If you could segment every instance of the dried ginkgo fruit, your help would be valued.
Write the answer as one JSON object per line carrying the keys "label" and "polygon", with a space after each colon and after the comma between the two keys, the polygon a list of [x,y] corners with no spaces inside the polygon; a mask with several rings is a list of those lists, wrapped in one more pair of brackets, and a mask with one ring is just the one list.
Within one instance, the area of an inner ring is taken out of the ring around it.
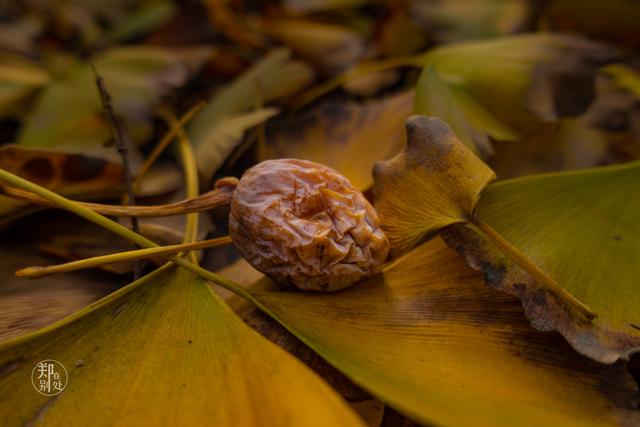
{"label": "dried ginkgo fruit", "polygon": [[262,162],[246,171],[240,180],[232,199],[229,220],[230,235],[244,257],[256,268],[280,283],[306,290],[333,291],[347,287],[375,272],[377,267],[386,260],[389,250],[389,241],[380,227],[376,212],[363,195],[343,176],[333,169],[314,162],[294,159],[279,159]]}

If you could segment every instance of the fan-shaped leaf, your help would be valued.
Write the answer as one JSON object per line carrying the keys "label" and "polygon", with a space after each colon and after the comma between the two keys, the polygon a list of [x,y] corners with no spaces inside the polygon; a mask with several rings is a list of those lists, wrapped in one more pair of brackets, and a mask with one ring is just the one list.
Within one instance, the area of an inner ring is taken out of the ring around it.
{"label": "fan-shaped leaf", "polygon": [[472,215],[481,191],[495,176],[492,170],[456,138],[446,124],[439,119],[420,116],[413,116],[407,122],[407,148],[390,160],[377,163],[373,170],[374,180],[375,206],[380,216],[382,226],[389,238],[393,248],[401,252],[411,248],[427,235],[451,224],[468,221]]}
{"label": "fan-shaped leaf", "polygon": [[640,162],[578,171],[539,175],[498,182],[487,187],[478,203],[476,215],[517,247],[575,297],[599,315],[593,322],[586,322],[558,301],[556,297],[494,249],[490,244],[471,231],[460,228],[448,235],[448,242],[466,255],[474,267],[483,271],[489,285],[518,296],[522,301],[528,316],[539,329],[560,331],[578,351],[603,362],[610,363],[640,349],[640,289],[637,284],[640,273]]}
{"label": "fan-shaped leaf", "polygon": [[640,421],[636,407],[639,397],[634,383],[623,364],[605,366],[578,355],[558,336],[537,332],[529,326],[518,303],[512,297],[487,288],[480,277],[438,238],[412,251],[377,275],[338,293],[329,294],[290,292],[254,292],[255,296],[292,332],[355,382],[376,396],[419,421],[435,425],[520,426],[560,425],[567,426],[632,425]]}
{"label": "fan-shaped leaf", "polygon": [[[0,345],[0,407],[5,425],[43,424],[50,425],[67,425],[90,419],[98,425],[126,424],[131,425],[169,424],[192,425],[362,425],[344,401],[303,364],[249,328],[221,301],[208,284],[187,271],[168,265],[48,328]],[[54,359],[65,365],[69,375],[68,385],[62,393],[53,398],[41,395],[33,388],[30,379],[32,369],[42,359]]]}

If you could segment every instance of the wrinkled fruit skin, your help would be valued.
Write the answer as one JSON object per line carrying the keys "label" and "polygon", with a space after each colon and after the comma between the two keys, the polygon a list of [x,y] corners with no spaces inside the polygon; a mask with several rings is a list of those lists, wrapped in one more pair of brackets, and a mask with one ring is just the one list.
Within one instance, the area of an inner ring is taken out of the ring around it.
{"label": "wrinkled fruit skin", "polygon": [[292,285],[303,290],[333,291],[347,287],[375,272],[377,267],[386,260],[389,250],[389,241],[380,227],[376,212],[360,191],[354,188],[346,178],[334,170],[318,163],[294,159],[280,159],[265,161],[247,170],[240,180],[232,199],[229,220],[230,235],[243,256],[255,267],[281,284]]}

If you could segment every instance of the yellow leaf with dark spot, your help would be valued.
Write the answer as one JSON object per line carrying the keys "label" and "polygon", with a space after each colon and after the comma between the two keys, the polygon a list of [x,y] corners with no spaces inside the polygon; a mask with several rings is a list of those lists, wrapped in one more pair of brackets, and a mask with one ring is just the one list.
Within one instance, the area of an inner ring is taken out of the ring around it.
{"label": "yellow leaf with dark spot", "polygon": [[405,121],[411,114],[414,93],[410,91],[391,96],[378,100],[361,104],[351,103],[328,103],[308,112],[299,113],[291,117],[273,121],[267,128],[266,158],[298,158],[318,162],[334,168],[347,177],[355,187],[364,190],[372,185],[371,168],[375,162],[392,156],[401,150],[403,145],[403,126]]}
{"label": "yellow leaf with dark spot", "polygon": [[487,288],[478,274],[438,238],[416,249],[386,268],[383,272],[341,292],[330,294],[292,292],[253,292],[257,299],[269,309],[289,330],[356,383],[387,403],[422,423],[446,426],[472,425],[477,426],[575,426],[636,425],[640,422],[637,406],[639,398],[635,383],[622,363],[606,366],[576,354],[559,336],[536,331],[530,327],[517,301],[510,296]]}
{"label": "yellow leaf with dark spot", "polygon": [[[83,199],[101,197],[117,197],[123,192],[124,178],[122,166],[107,159],[95,156],[58,150],[31,148],[18,145],[5,145],[0,148],[0,168],[9,171],[43,186],[73,198]],[[0,227],[8,224],[15,219],[40,208],[0,195]]]}

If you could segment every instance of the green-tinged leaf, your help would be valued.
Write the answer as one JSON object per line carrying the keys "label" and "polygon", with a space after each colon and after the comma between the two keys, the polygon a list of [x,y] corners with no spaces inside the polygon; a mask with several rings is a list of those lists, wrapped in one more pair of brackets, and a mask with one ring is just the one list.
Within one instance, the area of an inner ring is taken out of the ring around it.
{"label": "green-tinged leaf", "polygon": [[577,355],[559,336],[536,331],[529,326],[518,303],[511,297],[483,286],[482,277],[466,266],[464,261],[438,239],[434,239],[398,260],[379,274],[341,292],[330,294],[292,292],[253,292],[257,299],[266,307],[293,333],[356,383],[377,397],[420,422],[445,426],[530,426],[551,425],[574,426],[636,425],[639,421],[637,388],[623,363],[606,366]]}
{"label": "green-tinged leaf", "polygon": [[424,238],[434,232],[451,224],[468,221],[472,215],[483,188],[496,177],[492,170],[455,137],[447,125],[439,119],[413,115],[406,123],[407,137],[407,145],[405,150],[387,161],[377,163],[373,171],[374,183],[375,207],[380,217],[382,227],[386,233],[395,251],[404,252],[413,247]]}
{"label": "green-tinged leaf", "polygon": [[[145,138],[150,130],[149,116],[153,107],[175,87],[182,85],[186,80],[192,65],[202,62],[208,55],[209,49],[177,50],[146,46],[116,48],[106,51],[94,59],[95,66],[104,80],[105,86],[112,97],[115,113],[123,120],[128,138],[138,142]],[[18,143],[34,146],[59,146],[88,149],[97,147],[110,139],[111,131],[108,121],[104,114],[93,72],[88,64],[74,61],[63,76],[53,79],[38,99],[34,110],[30,112],[20,132]]]}
{"label": "green-tinged leaf", "polygon": [[491,153],[491,148],[488,137],[503,140],[515,140],[523,134],[532,131],[544,120],[551,120],[557,116],[552,85],[547,75],[575,74],[587,72],[592,66],[590,62],[604,60],[608,53],[603,46],[572,36],[544,34],[534,34],[447,45],[429,51],[424,58],[424,69],[418,83],[415,109],[416,113],[439,117],[447,122],[463,143],[482,153]]}
{"label": "green-tinged leaf", "polygon": [[228,117],[212,126],[208,134],[202,134],[202,141],[206,141],[195,148],[200,171],[208,181],[215,171],[223,164],[227,157],[242,139],[245,131],[263,123],[271,117],[278,114],[278,110],[274,108],[265,108]]}
{"label": "green-tinged leaf", "polygon": [[27,103],[39,89],[46,85],[50,78],[48,73],[38,65],[19,56],[8,54],[0,54],[0,118],[11,116],[20,116],[24,111]]}
{"label": "green-tinged leaf", "polygon": [[580,352],[605,363],[610,363],[640,349],[640,289],[637,284],[640,272],[640,162],[623,165],[526,177],[494,183],[486,188],[477,207],[477,218],[487,223],[552,277],[567,291],[598,314],[598,318],[590,322],[576,316],[552,294],[499,253],[488,243],[469,230],[462,229],[452,232],[447,241],[464,253],[474,267],[483,271],[489,285],[516,295],[522,300],[526,313],[536,328],[559,331]]}
{"label": "green-tinged leaf", "polygon": [[297,158],[315,161],[334,168],[346,176],[355,187],[364,190],[372,185],[371,168],[376,161],[388,158],[401,150],[404,143],[403,129],[405,120],[410,116],[414,94],[410,91],[361,104],[351,103],[329,103],[323,104],[314,109],[271,121],[267,128],[266,158]]}
{"label": "green-tinged leaf", "polygon": [[[41,331],[0,344],[0,392],[3,397],[0,407],[5,425],[55,425],[78,424],[90,419],[99,425],[157,425],[161,424],[238,426],[271,425],[301,426],[363,425],[341,398],[299,361],[249,328],[221,301],[208,284],[187,271],[168,265],[77,313]],[[53,359],[65,365],[69,378],[65,390],[55,398],[39,395],[29,379],[34,366],[43,359]]]}
{"label": "green-tinged leaf", "polygon": [[603,68],[604,73],[612,77],[619,86],[632,92],[635,96],[640,98],[640,72],[623,64],[612,64]]}

